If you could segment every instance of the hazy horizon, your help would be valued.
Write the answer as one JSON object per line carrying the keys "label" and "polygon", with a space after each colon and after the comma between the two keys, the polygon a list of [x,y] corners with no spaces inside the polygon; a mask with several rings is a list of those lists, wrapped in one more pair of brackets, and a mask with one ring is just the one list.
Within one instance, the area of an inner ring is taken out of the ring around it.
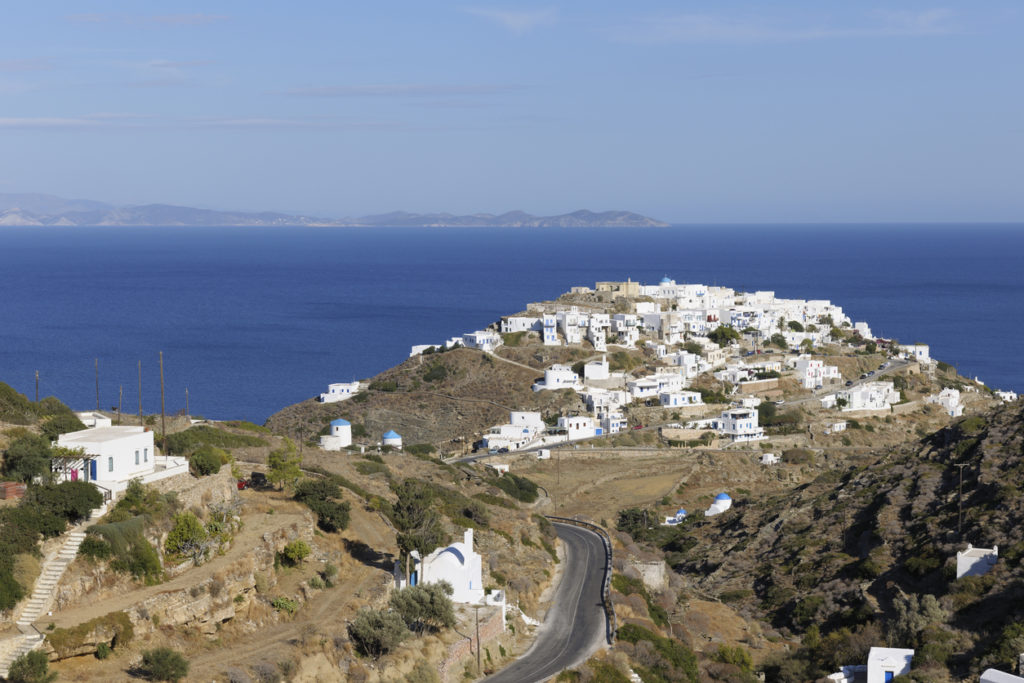
{"label": "hazy horizon", "polygon": [[872,5],[802,0],[779,5],[652,2],[639,9],[609,2],[424,4],[408,2],[348,7],[316,0],[295,8],[223,1],[177,3],[149,11],[128,0],[59,0],[43,5],[14,5],[8,13],[9,39],[0,49],[0,88],[6,107],[0,119],[0,193],[43,193],[123,205],[165,204],[246,212],[274,211],[332,218],[393,212],[473,214],[519,210],[545,217],[582,209],[631,211],[675,224],[824,223],[1013,223],[1023,221],[1024,94],[1012,86],[1024,61],[1024,9],[1014,2]]}

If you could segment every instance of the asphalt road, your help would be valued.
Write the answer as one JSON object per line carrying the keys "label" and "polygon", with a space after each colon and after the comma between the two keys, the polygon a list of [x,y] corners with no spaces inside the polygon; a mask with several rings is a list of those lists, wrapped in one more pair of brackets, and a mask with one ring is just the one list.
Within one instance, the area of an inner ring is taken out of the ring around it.
{"label": "asphalt road", "polygon": [[522,656],[503,670],[485,679],[486,683],[531,683],[543,681],[585,660],[605,642],[606,624],[602,601],[602,590],[606,558],[604,545],[600,536],[594,532],[570,525],[555,523],[556,531],[565,544],[565,567],[554,598],[533,646]]}

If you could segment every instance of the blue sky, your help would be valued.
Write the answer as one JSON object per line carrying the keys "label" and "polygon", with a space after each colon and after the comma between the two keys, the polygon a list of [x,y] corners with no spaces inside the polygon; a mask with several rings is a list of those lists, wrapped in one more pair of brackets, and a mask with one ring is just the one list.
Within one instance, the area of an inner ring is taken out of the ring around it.
{"label": "blue sky", "polygon": [[545,4],[471,2],[168,2],[52,0],[6,7],[0,62],[0,192],[41,192],[127,204],[162,202],[208,207],[345,216],[390,211],[498,212],[515,209],[550,215],[580,208],[633,210],[675,222],[1022,221],[1024,211],[1024,5],[1016,0],[947,3],[830,1],[782,2],[608,2],[597,0]]}

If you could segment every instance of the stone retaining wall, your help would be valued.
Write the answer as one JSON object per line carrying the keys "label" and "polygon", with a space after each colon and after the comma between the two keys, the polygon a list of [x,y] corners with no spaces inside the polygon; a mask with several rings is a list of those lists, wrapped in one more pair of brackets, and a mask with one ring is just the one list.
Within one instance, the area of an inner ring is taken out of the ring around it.
{"label": "stone retaining wall", "polygon": [[481,619],[479,627],[479,643],[476,638],[476,627],[474,622],[469,632],[470,638],[463,638],[449,646],[446,656],[438,665],[438,671],[442,681],[446,683],[462,680],[462,665],[470,657],[475,658],[478,648],[485,647],[504,632],[501,608],[485,607],[481,609]]}

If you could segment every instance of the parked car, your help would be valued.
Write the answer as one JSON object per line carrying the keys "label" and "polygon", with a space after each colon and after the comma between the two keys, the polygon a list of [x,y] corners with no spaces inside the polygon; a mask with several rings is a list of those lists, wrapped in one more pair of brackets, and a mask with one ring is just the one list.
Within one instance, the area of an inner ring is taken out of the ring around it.
{"label": "parked car", "polygon": [[875,373],[875,371],[870,371],[866,374],[869,376],[873,376]]}
{"label": "parked car", "polygon": [[849,387],[853,385],[853,381],[851,380],[847,381],[846,380],[845,386]]}
{"label": "parked car", "polygon": [[263,489],[268,487],[269,483],[265,474],[260,472],[252,472],[248,482],[248,488]]}
{"label": "parked car", "polygon": [[636,424],[638,425],[634,425],[632,429],[634,430],[638,430],[643,429],[643,425],[641,424]]}
{"label": "parked car", "polygon": [[869,376],[866,374],[861,374],[860,377],[862,380],[867,378]]}

